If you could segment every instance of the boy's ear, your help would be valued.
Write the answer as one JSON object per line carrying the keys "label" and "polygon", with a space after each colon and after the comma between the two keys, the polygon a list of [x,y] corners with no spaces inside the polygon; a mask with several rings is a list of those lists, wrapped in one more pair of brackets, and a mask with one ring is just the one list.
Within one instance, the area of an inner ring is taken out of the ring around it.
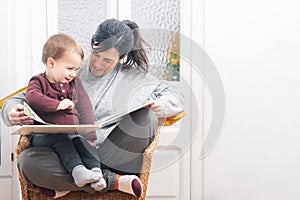
{"label": "boy's ear", "polygon": [[47,66],[52,68],[54,65],[54,59],[51,57],[50,56],[47,60]]}

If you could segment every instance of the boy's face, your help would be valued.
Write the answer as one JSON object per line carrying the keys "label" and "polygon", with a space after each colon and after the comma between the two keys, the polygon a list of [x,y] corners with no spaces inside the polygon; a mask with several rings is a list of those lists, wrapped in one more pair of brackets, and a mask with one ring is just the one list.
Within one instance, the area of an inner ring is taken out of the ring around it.
{"label": "boy's face", "polygon": [[47,70],[47,75],[50,82],[53,82],[68,83],[73,80],[76,76],[77,71],[80,67],[82,63],[82,59],[81,59],[80,55],[74,52],[65,52],[63,56],[61,58],[57,59],[49,58],[47,64],[47,68],[50,70]]}

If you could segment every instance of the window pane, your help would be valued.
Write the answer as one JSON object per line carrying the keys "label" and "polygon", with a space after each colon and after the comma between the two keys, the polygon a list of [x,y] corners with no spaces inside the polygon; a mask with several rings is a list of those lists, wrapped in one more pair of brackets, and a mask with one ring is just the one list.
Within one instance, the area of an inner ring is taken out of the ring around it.
{"label": "window pane", "polygon": [[156,76],[161,79],[172,80],[179,80],[179,63],[180,43],[179,39],[180,27],[180,0],[163,0],[165,1],[157,0],[131,0],[131,17],[133,21],[137,22],[141,29],[142,35],[152,48],[148,51],[149,59],[151,66],[150,72]]}
{"label": "window pane", "polygon": [[64,33],[70,35],[79,42],[83,49],[86,55],[88,55],[90,44],[90,40],[92,36],[100,22],[107,18],[107,1],[99,0],[88,0],[90,1],[82,0],[58,0],[58,18],[59,22],[58,25],[58,29],[60,33]]}

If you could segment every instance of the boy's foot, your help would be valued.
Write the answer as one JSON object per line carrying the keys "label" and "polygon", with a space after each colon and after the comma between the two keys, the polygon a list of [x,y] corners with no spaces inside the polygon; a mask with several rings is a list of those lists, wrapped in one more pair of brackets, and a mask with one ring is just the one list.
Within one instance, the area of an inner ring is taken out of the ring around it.
{"label": "boy's foot", "polygon": [[94,183],[91,183],[91,187],[95,189],[96,191],[100,191],[106,188],[107,185],[105,179],[103,178],[99,178],[101,179]]}
{"label": "boy's foot", "polygon": [[88,169],[84,166],[83,165],[79,165],[75,167],[74,168],[72,171],[72,176],[74,179],[75,183],[78,187],[82,187],[87,184],[90,183],[92,183],[98,181],[101,177],[102,179],[102,173],[96,172],[94,172]]}
{"label": "boy's foot", "polygon": [[90,170],[96,173],[100,173],[99,174],[101,177],[97,182],[91,183],[91,187],[95,189],[96,191],[100,191],[106,188],[107,184],[104,178],[103,177],[102,170],[98,167],[94,167],[96,168],[93,168]]}

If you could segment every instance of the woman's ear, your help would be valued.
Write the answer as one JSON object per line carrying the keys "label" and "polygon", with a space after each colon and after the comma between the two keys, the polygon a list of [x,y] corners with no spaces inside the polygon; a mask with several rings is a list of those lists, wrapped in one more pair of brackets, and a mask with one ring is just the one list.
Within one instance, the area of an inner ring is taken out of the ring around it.
{"label": "woman's ear", "polygon": [[119,57],[120,61],[120,63],[124,64],[127,59],[127,55],[129,55],[127,53]]}
{"label": "woman's ear", "polygon": [[119,57],[120,60],[125,58],[126,60],[128,53],[124,54]]}
{"label": "woman's ear", "polygon": [[50,56],[47,60],[47,66],[51,68],[55,65],[54,64],[55,60],[51,57]]}

